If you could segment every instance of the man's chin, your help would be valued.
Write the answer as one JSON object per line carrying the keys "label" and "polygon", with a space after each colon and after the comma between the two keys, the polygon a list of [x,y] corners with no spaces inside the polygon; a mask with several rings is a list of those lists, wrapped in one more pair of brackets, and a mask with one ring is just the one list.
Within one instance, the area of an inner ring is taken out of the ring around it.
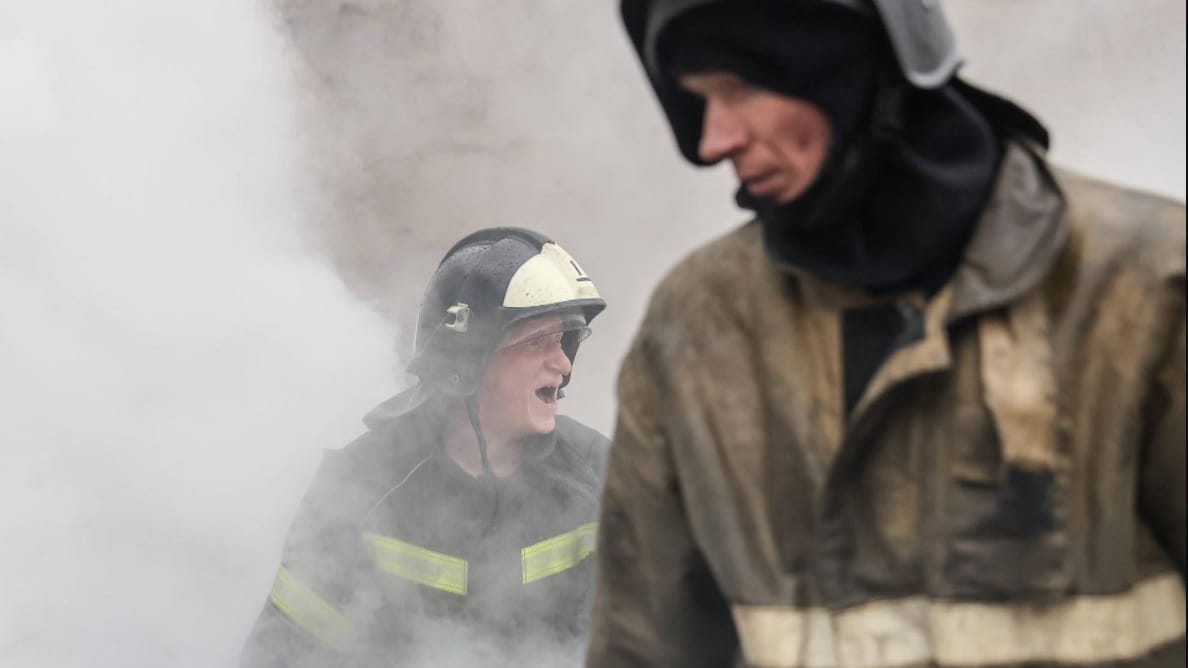
{"label": "man's chin", "polygon": [[532,425],[533,433],[536,435],[545,435],[554,431],[556,426],[555,416],[543,416],[532,419]]}
{"label": "man's chin", "polygon": [[744,185],[740,185],[735,194],[735,202],[741,208],[749,210],[761,215],[766,212],[772,211],[780,206],[780,202],[773,198],[764,196],[757,196],[751,193],[749,189]]}
{"label": "man's chin", "polygon": [[750,210],[760,215],[771,212],[802,197],[813,184],[809,183],[787,188],[774,193],[755,195],[744,185],[740,184],[735,194],[735,203],[741,208]]}

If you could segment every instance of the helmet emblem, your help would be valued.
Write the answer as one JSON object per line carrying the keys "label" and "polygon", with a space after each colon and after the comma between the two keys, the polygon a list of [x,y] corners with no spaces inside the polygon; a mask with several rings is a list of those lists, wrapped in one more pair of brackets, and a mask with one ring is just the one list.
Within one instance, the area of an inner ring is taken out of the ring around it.
{"label": "helmet emblem", "polygon": [[459,302],[447,308],[446,313],[453,317],[443,325],[448,329],[460,333],[468,332],[471,309],[467,304]]}

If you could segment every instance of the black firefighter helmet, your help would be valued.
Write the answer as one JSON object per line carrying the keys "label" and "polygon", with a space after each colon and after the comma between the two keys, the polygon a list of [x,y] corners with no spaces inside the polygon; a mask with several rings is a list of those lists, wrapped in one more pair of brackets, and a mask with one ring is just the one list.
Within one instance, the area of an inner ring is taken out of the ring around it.
{"label": "black firefighter helmet", "polygon": [[[524,228],[500,227],[479,230],[458,241],[446,254],[429,282],[418,316],[413,358],[407,369],[421,380],[422,390],[445,396],[468,396],[476,393],[486,361],[507,328],[525,319],[550,314],[560,314],[565,331],[561,346],[572,363],[587,326],[606,306],[595,285],[569,253],[545,235]],[[562,387],[570,380],[566,374]]]}
{"label": "black firefighter helmet", "polygon": [[[669,120],[679,148],[686,159],[694,164],[704,164],[697,151],[702,128],[703,103],[700,98],[682,89],[665,69],[660,48],[666,31],[678,19],[700,8],[715,6],[719,8],[763,4],[774,7],[832,10],[841,10],[874,22],[885,37],[894,55],[894,65],[888,69],[906,86],[926,90],[937,89],[953,81],[962,61],[953,32],[938,0],[621,0],[621,12],[626,30],[648,77]],[[1046,148],[1048,143],[1047,131],[1035,119],[1009,101],[958,81],[959,88],[998,125],[1007,127]]]}

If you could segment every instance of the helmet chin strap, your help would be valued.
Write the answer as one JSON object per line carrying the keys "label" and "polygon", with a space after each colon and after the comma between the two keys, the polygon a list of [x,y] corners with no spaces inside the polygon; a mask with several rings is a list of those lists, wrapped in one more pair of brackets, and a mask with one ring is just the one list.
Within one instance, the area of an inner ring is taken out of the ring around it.
{"label": "helmet chin strap", "polygon": [[492,499],[490,516],[483,534],[488,535],[494,528],[499,511],[500,501],[499,488],[496,482],[496,478],[489,460],[486,441],[481,426],[479,415],[477,394],[471,394],[464,399],[469,420],[476,437],[482,468],[481,478],[487,480],[490,487]]}
{"label": "helmet chin strap", "polygon": [[494,474],[488,457],[486,441],[481,426],[478,409],[477,394],[472,394],[467,397],[465,401],[469,420],[476,437],[482,466],[482,476],[494,478]]}

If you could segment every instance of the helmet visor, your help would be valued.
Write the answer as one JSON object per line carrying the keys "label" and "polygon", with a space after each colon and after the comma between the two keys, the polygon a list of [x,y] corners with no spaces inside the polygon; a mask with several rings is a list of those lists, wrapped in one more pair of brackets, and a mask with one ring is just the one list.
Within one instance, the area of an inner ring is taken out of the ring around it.
{"label": "helmet visor", "polygon": [[589,337],[593,330],[582,324],[568,328],[562,327],[550,327],[543,331],[536,331],[502,345],[496,350],[513,350],[517,352],[532,354],[547,354],[560,349],[571,359],[575,356],[578,346]]}

